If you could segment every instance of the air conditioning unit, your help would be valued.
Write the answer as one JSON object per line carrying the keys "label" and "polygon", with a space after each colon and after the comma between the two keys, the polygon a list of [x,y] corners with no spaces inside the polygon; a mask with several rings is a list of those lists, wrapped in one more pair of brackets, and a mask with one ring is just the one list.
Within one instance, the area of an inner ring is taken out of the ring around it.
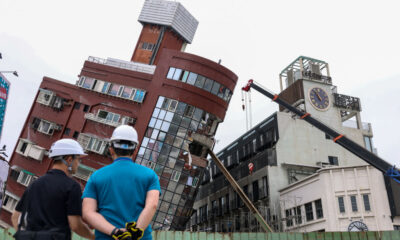
{"label": "air conditioning unit", "polygon": [[42,161],[46,151],[47,150],[37,145],[32,145],[30,149],[29,148],[28,157],[29,157],[39,161]]}
{"label": "air conditioning unit", "polygon": [[44,89],[39,89],[39,91],[40,91],[36,101],[37,102],[47,106],[51,106],[54,100],[55,95],[54,92]]}

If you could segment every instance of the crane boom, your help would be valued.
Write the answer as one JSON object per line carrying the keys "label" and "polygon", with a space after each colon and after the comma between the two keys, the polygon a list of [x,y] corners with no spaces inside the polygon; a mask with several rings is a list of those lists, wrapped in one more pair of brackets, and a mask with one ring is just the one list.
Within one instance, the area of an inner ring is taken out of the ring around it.
{"label": "crane boom", "polygon": [[333,141],[354,154],[393,179],[400,184],[400,175],[398,169],[376,155],[345,136],[345,135],[339,133],[330,127],[318,120],[312,117],[310,113],[304,112],[291,105],[285,101],[281,99],[278,95],[271,92],[263,88],[257,84],[253,80],[249,80],[247,85],[241,89],[244,91],[248,91],[253,88],[262,94],[266,96],[295,114],[313,126],[317,128],[332,137]]}

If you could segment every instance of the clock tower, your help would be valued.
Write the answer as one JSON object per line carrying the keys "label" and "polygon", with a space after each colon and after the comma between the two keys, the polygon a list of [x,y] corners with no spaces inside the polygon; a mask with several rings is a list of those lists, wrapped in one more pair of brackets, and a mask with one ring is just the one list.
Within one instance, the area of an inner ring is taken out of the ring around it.
{"label": "clock tower", "polygon": [[[330,75],[329,66],[326,62],[308,57],[300,56],[280,72],[280,81],[281,93],[278,95],[284,100],[298,108],[309,113],[320,120],[339,130],[343,126],[350,125],[347,127],[362,129],[362,124],[360,114],[361,110],[361,106],[359,98],[336,93],[338,88],[332,84],[332,79]],[[282,106],[279,111],[287,111]]]}

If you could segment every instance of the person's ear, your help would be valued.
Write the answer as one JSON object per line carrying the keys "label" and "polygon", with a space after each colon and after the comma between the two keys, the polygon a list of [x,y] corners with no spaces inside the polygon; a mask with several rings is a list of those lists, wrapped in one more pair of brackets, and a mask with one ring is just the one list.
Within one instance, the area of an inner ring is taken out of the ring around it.
{"label": "person's ear", "polygon": [[74,156],[70,156],[72,155],[68,156],[66,160],[67,162],[67,163],[71,164],[73,162],[74,158]]}

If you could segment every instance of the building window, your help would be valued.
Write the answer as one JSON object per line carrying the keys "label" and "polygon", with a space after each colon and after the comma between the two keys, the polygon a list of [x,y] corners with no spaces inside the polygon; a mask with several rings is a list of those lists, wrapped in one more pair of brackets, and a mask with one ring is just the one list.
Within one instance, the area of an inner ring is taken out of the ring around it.
{"label": "building window", "polygon": [[85,103],[83,110],[84,112],[88,112],[89,110],[89,105],[86,105]]}
{"label": "building window", "polygon": [[400,225],[395,225],[393,226],[395,231],[396,231],[400,230]]}
{"label": "building window", "polygon": [[97,116],[98,117],[107,121],[112,122],[118,123],[120,119],[120,114],[118,114],[110,112],[103,110],[99,110]]}
{"label": "building window", "polygon": [[370,203],[369,199],[369,195],[367,194],[363,194],[363,199],[364,203],[365,211],[371,211]]}
{"label": "building window", "polygon": [[73,138],[76,139],[78,138],[79,134],[79,132],[75,131],[74,130]]}
{"label": "building window", "polygon": [[96,169],[92,168],[82,164],[79,164],[77,171],[73,176],[80,179],[87,181],[91,175]]}
{"label": "building window", "polygon": [[322,203],[321,199],[315,201],[316,214],[316,218],[318,219],[323,218],[323,212]]}
{"label": "building window", "polygon": [[144,42],[141,44],[141,48],[144,50],[148,50],[151,51],[154,49],[155,45],[156,44]]}
{"label": "building window", "polygon": [[289,209],[285,211],[286,217],[286,227],[290,227],[293,226],[292,213],[292,209]]}
{"label": "building window", "polygon": [[18,152],[22,154],[24,154],[27,148],[28,144],[28,142],[22,141],[20,142],[20,146],[18,146],[17,151]]}
{"label": "building window", "polygon": [[64,135],[69,136],[70,132],[70,128],[65,128]]}
{"label": "building window", "polygon": [[79,110],[81,104],[79,102],[75,102],[73,108]]}
{"label": "building window", "polygon": [[344,199],[341,195],[339,198],[338,196],[339,211],[341,213],[345,213],[345,210]]}
{"label": "building window", "polygon": [[301,210],[301,206],[299,206],[295,208],[295,212],[296,216],[295,221],[296,219],[296,224],[298,225],[302,224],[302,217]]}
{"label": "building window", "polygon": [[20,171],[17,181],[19,183],[25,186],[27,186],[34,180],[33,178],[33,174],[24,170]]}
{"label": "building window", "polygon": [[365,147],[368,151],[372,152],[373,150],[372,138],[368,136],[364,136],[364,139]]}
{"label": "building window", "polygon": [[14,211],[17,204],[20,199],[20,198],[13,194],[7,191],[5,191],[5,195],[3,203],[3,209],[8,210],[6,211],[12,212]]}
{"label": "building window", "polygon": [[329,164],[332,165],[336,165],[337,167],[338,163],[338,157],[332,156],[328,156]]}
{"label": "building window", "polygon": [[314,219],[313,212],[312,204],[311,202],[306,204],[305,205],[306,220],[308,221],[312,221]]}
{"label": "building window", "polygon": [[357,212],[358,210],[357,204],[356,197],[355,195],[351,196],[350,197],[352,210],[353,212]]}

